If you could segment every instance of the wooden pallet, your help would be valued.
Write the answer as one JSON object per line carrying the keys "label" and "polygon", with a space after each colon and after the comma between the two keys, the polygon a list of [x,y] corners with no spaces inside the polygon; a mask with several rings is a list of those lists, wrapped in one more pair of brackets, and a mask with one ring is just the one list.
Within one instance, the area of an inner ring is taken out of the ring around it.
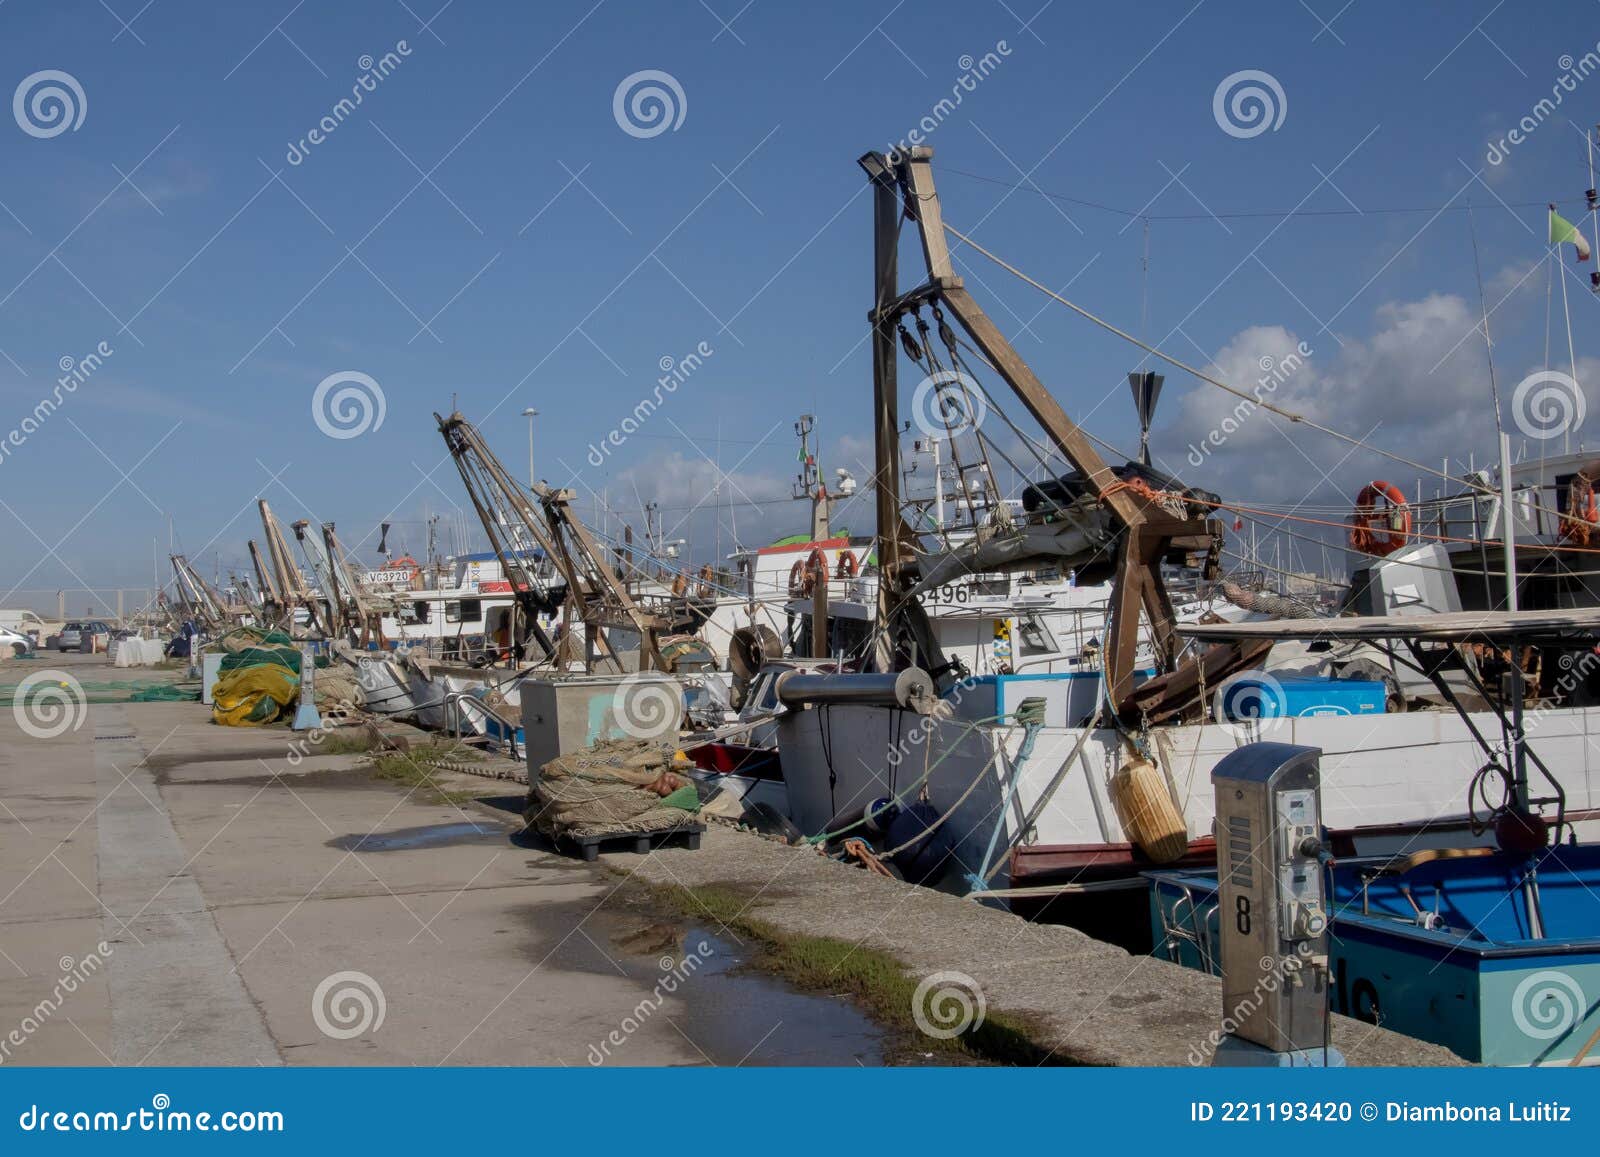
{"label": "wooden pallet", "polygon": [[689,850],[698,850],[705,825],[697,822],[688,822],[674,827],[642,832],[627,831],[576,836],[562,836],[555,841],[558,849],[578,856],[586,862],[595,862],[603,849],[618,851],[631,851],[637,854],[646,854],[670,840],[679,837],[684,837],[685,845]]}

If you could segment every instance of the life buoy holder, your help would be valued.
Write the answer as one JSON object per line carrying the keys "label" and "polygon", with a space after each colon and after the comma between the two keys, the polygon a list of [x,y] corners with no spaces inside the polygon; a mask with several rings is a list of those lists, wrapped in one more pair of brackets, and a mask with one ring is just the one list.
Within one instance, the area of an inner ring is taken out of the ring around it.
{"label": "life buoy holder", "polygon": [[1350,549],[1363,553],[1381,557],[1392,553],[1406,544],[1412,532],[1412,514],[1403,492],[1396,486],[1378,479],[1363,487],[1356,500],[1349,538]]}
{"label": "life buoy holder", "polygon": [[1600,522],[1600,502],[1597,498],[1592,481],[1580,474],[1572,480],[1568,493],[1567,512],[1561,517],[1558,529],[1558,537],[1561,542],[1577,546],[1587,546],[1591,541]]}
{"label": "life buoy holder", "polygon": [[826,576],[828,570],[826,558],[820,549],[813,549],[807,558],[797,562],[792,566],[789,577],[789,591],[791,596],[798,599],[811,597],[814,592],[818,578]]}
{"label": "life buoy holder", "polygon": [[859,563],[853,552],[847,549],[841,552],[836,563],[835,577],[841,579],[847,579],[856,577],[859,569]]}

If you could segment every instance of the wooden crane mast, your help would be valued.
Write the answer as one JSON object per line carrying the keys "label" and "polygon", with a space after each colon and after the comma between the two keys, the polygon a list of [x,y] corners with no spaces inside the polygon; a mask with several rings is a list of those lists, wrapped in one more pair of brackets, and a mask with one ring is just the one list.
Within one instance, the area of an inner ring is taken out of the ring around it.
{"label": "wooden crane mast", "polygon": [[[932,148],[916,147],[895,154],[869,153],[858,159],[873,187],[875,228],[874,299],[871,311],[878,534],[877,555],[881,567],[879,625],[886,628],[895,609],[906,604],[916,543],[900,514],[897,378],[897,332],[902,316],[924,304],[942,304],[1003,379],[1065,459],[1084,474],[1093,493],[1115,518],[1118,536],[1111,619],[1103,656],[1111,702],[1126,715],[1132,706],[1140,613],[1145,613],[1161,672],[1173,675],[1181,646],[1174,630],[1174,612],[1159,568],[1163,558],[1181,551],[1213,552],[1224,531],[1220,519],[1179,517],[1126,486],[968,292],[953,269],[931,165]],[[903,292],[897,283],[901,224],[907,218],[916,226],[927,279]],[[1206,667],[1207,675],[1236,664],[1213,660]]]}

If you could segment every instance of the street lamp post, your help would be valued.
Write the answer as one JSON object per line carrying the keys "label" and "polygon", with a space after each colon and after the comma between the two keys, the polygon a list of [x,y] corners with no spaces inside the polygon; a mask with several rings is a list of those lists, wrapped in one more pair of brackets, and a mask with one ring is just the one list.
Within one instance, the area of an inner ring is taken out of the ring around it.
{"label": "street lamp post", "polygon": [[534,468],[534,437],[533,420],[540,412],[530,406],[521,413],[528,419],[528,456],[529,484],[531,489],[536,485],[536,479]]}

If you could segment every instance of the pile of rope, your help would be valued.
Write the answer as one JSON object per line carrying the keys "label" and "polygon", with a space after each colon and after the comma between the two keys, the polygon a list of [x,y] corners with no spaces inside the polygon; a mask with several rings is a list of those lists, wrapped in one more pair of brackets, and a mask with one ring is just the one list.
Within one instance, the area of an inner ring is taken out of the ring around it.
{"label": "pile of rope", "polygon": [[698,794],[690,781],[673,770],[674,746],[658,741],[620,739],[604,741],[545,763],[529,793],[524,818],[528,824],[550,837],[573,837],[654,831],[680,826],[699,808]]}

